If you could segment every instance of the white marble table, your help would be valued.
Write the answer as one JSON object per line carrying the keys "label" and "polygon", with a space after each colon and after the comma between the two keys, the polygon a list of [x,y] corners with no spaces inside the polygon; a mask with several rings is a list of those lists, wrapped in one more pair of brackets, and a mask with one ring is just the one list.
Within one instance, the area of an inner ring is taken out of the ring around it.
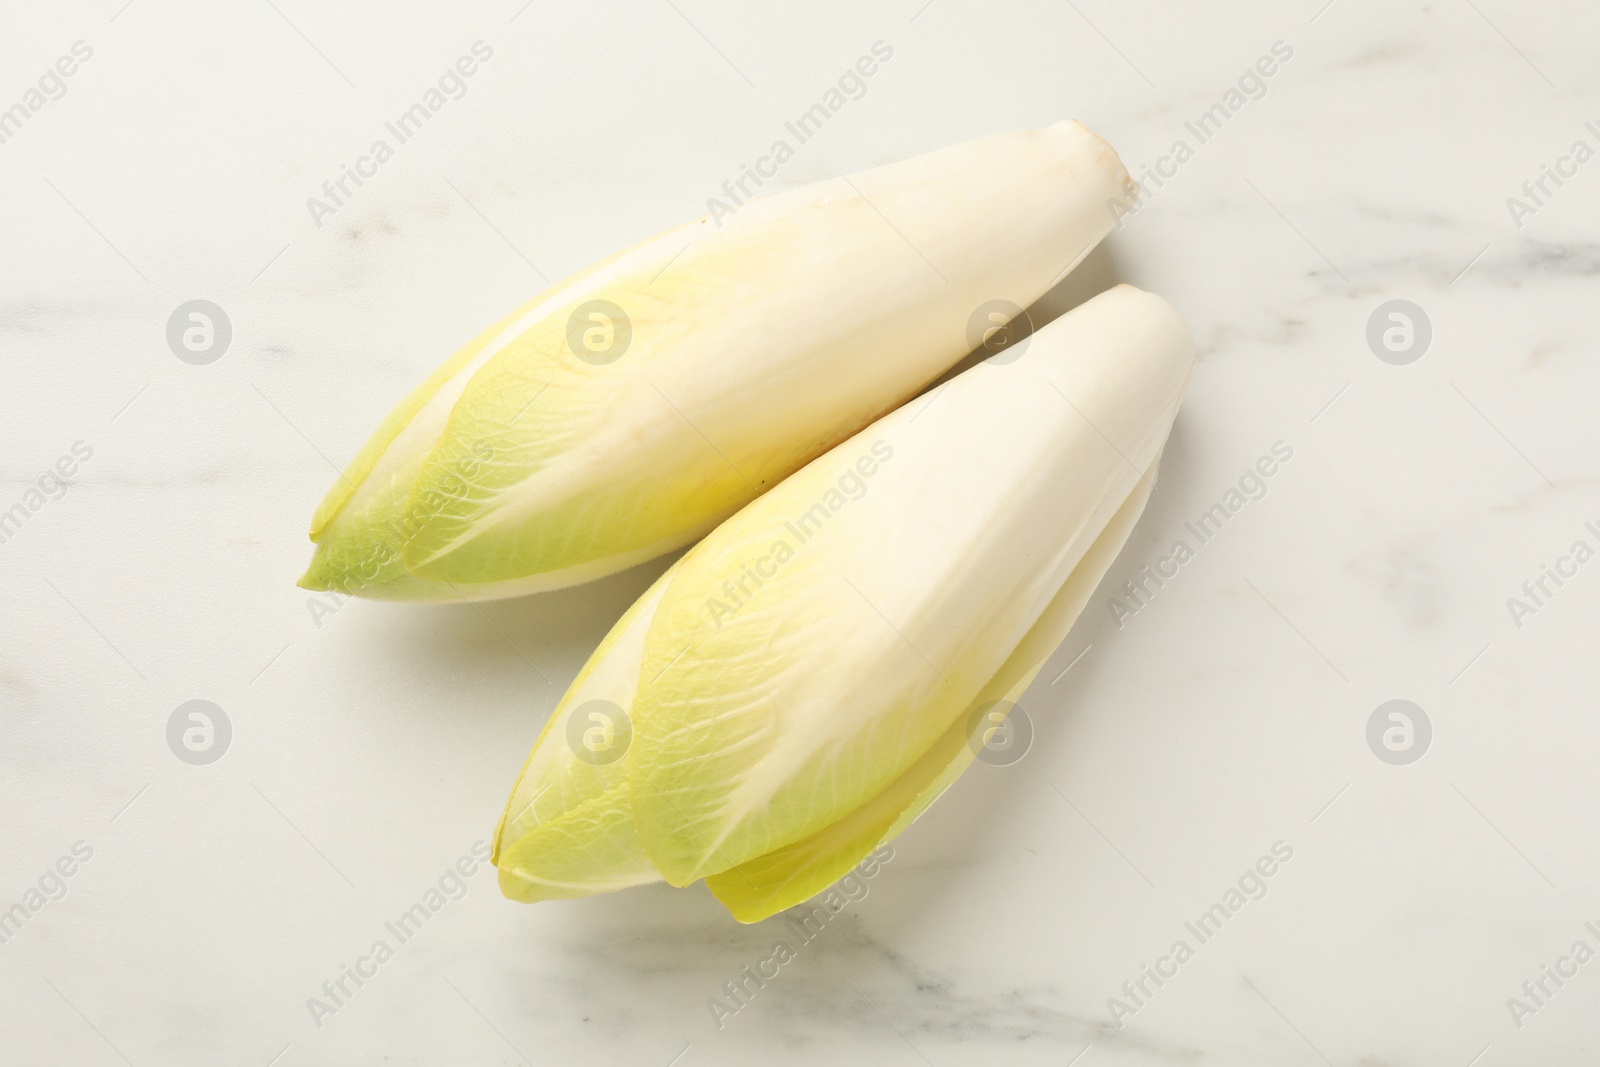
{"label": "white marble table", "polygon": [[[1600,162],[1577,162],[1573,142],[1600,149],[1600,10],[1578,2],[1211,2],[1132,9],[1109,0],[753,5],[721,0],[315,4],[299,0],[83,0],[51,5],[4,2],[0,110],[21,104],[0,146],[0,510],[23,506],[0,548],[0,910],[0,1060],[8,1064],[728,1064],[1581,1064],[1600,1043],[1600,963],[1569,957],[1577,941],[1600,951],[1599,563],[1568,559],[1575,541],[1600,549],[1595,298],[1600,259]],[[541,723],[600,635],[661,565],[560,594],[468,608],[325,603],[295,586],[314,502],[391,404],[460,342],[556,277],[691,216],[880,40],[893,55],[779,174],[778,185],[806,183],[994,131],[1080,117],[1162,180],[1144,205],[1046,304],[1053,313],[1120,279],[1163,293],[1190,317],[1202,352],[1151,506],[1095,602],[1025,701],[1038,739],[1014,767],[977,767],[904,837],[867,892],[808,943],[781,922],[738,927],[704,890],[651,889],[536,908],[507,903],[474,858]],[[226,351],[205,365],[174,358],[168,317],[191,300],[213,301],[232,324]],[[174,757],[168,720],[189,700],[211,701],[232,725],[222,758],[199,766]],[[1420,308],[1432,340],[1396,351],[1368,346],[1368,321],[1392,299]],[[402,143],[386,129],[481,40],[460,91]],[[797,956],[731,1015],[707,1006],[782,939]],[[1368,720],[1389,700],[1413,701],[1432,729],[1419,733],[1368,746]],[[386,925],[443,884],[439,910],[402,942]],[[1170,574],[1142,603],[1110,600],[1148,564]],[[382,939],[394,952],[334,1000],[331,988]],[[1187,526],[1220,502],[1228,516],[1203,542]],[[1182,567],[1160,563],[1180,539],[1196,551]]]}

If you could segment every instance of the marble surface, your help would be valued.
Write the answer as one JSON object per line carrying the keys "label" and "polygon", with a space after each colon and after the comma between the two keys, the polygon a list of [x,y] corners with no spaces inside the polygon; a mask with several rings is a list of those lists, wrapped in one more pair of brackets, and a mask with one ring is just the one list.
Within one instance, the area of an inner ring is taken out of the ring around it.
{"label": "marble surface", "polygon": [[[0,949],[0,1059],[9,1064],[916,1064],[1561,1065],[1593,1062],[1600,1025],[1600,951],[1599,565],[1572,546],[1600,547],[1595,298],[1600,242],[1598,149],[1600,9],[1575,2],[1204,2],[1182,5],[953,0],[754,6],[724,0],[402,3],[4,2],[0,104],[29,112],[0,147],[0,506],[26,512],[0,546],[0,909],[22,908]],[[778,920],[741,928],[698,886],[523,908],[505,901],[475,857],[543,720],[594,644],[661,564],[566,593],[472,607],[323,602],[295,586],[313,504],[386,410],[449,351],[552,279],[691,216],[880,40],[894,56],[781,171],[779,185],[807,183],[987,133],[1078,117],[1167,178],[1045,306],[1044,318],[1121,279],[1165,294],[1191,320],[1202,351],[1150,508],[1095,601],[1024,702],[1038,737],[1014,767],[978,766],[900,841],[865,893],[808,943]],[[430,121],[329,212],[307,207],[479,41],[490,53]],[[213,301],[232,323],[227,350],[203,366],[174,357],[167,321],[189,300]],[[167,738],[176,708],[199,699],[223,710],[232,732],[214,763],[180,761]],[[1421,357],[1368,345],[1369,321],[1392,299],[1420,308],[1432,337]],[[707,1007],[781,940],[796,956],[734,1013]],[[1412,701],[1432,729],[1381,741],[1369,746],[1369,721],[1390,700]],[[433,891],[442,906],[403,942],[385,926]],[[1142,603],[1111,600],[1149,564],[1170,574]],[[357,964],[370,974],[330,1011],[308,1005]],[[1187,526],[1220,502],[1229,519],[1202,543]],[[1293,454],[1258,481],[1249,474],[1276,446]],[[1224,105],[1204,139],[1189,123]]]}

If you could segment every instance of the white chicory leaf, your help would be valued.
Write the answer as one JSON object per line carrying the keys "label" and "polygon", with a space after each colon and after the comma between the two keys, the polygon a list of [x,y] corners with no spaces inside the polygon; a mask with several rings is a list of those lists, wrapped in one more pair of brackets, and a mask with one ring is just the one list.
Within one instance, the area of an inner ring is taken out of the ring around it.
{"label": "white chicory leaf", "polygon": [[511,796],[494,845],[504,892],[523,900],[578,896],[659,880],[683,887],[703,877],[739,920],[752,922],[810,897],[902,830],[958,776],[981,747],[984,710],[1019,698],[1087,601],[1143,509],[1192,364],[1193,341],[1179,314],[1161,298],[1121,285],[1082,305],[1000,357],[981,363],[839,444],[723,523],[668,570],[613,629],[557,707]]}
{"label": "white chicory leaf", "polygon": [[601,577],[690,543],[789,474],[925,387],[1061,278],[1112,228],[1107,203],[1131,197],[1134,185],[1111,146],[1074,121],[993,136],[854,175],[750,201],[729,218],[703,219],[668,231],[555,286],[477,337],[400,403],[328,493],[310,527],[316,550],[302,586],[394,600],[484,599],[537,592]]}

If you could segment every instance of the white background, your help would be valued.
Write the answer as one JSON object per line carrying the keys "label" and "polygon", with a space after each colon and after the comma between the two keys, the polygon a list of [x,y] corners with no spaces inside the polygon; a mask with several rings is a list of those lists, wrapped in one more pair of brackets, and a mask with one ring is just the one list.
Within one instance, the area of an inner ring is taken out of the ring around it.
{"label": "white background", "polygon": [[[1600,519],[1595,303],[1600,162],[1587,164],[1518,228],[1505,203],[1599,121],[1593,5],[1474,0],[1119,5],[1108,0],[756,5],[721,0],[313,4],[302,0],[113,0],[42,5],[6,0],[0,15],[0,109],[81,39],[94,55],[0,153],[0,510],[81,440],[94,457],[0,549],[0,909],[12,906],[79,840],[94,856],[0,950],[0,1061],[23,1064],[848,1064],[1581,1064],[1600,1041],[1600,962],[1588,963],[1518,1027],[1506,1002],[1600,922],[1597,562],[1516,626],[1505,602]],[[1293,59],[1046,303],[1047,316],[1120,279],[1166,295],[1194,325],[1200,357],[1151,505],[1103,589],[1025,702],[1038,739],[1016,766],[976,768],[903,838],[869,891],[719,1030],[705,1002],[786,935],[780,921],[742,928],[699,886],[526,907],[504,902],[486,870],[320,1028],[306,1004],[492,827],[530,743],[585,655],[661,564],[552,596],[468,607],[349,603],[320,618],[294,580],[310,554],[304,531],[319,496],[394,402],[456,347],[552,280],[706,209],[706,201],[881,39],[894,57],[780,174],[785,187],[846,173],[977,136],[1076,116],[1110,139],[1137,173],[1280,39]],[[1294,459],[1120,630],[1104,602],[1281,439]],[[480,38],[495,54],[454,100],[319,229],[305,203]],[[1106,1005],[1280,839],[1294,859],[1119,1030]],[[1395,697],[1416,701],[1434,726],[1427,755],[1407,767],[1380,762],[1364,737],[1373,708]],[[232,346],[210,366],[181,363],[166,346],[166,319],[190,299],[214,300],[232,320]],[[167,718],[189,699],[213,700],[232,720],[232,746],[208,767],[180,763],[166,743]],[[1368,316],[1397,297],[1424,308],[1434,339],[1420,362],[1393,367],[1367,348]]]}

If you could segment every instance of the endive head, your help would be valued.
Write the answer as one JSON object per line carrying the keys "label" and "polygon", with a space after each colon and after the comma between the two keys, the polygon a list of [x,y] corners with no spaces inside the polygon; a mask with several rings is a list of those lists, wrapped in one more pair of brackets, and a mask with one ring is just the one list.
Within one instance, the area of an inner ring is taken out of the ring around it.
{"label": "endive head", "polygon": [[[811,895],[902,829],[970,762],[972,711],[993,700],[1015,700],[1063,635],[1124,540],[1143,504],[1189,372],[1193,343],[1177,312],[1157,297],[1120,285],[1037,332],[1019,356],[974,367],[925,397],[886,416],[807,466],[715,529],[652,588],[597,652],[542,737],[511,800],[496,843],[503,886],[523,899],[602,891],[659,877],[680,887],[703,877],[739,918],[749,922]],[[601,689],[630,725],[627,752],[599,773],[582,772],[567,723]]]}
{"label": "endive head", "polygon": [[653,238],[549,290],[482,334],[438,370],[391,413],[319,507],[310,532],[318,548],[301,584],[379,598],[410,600],[478,599],[536,592],[600,577],[689,543],[804,464],[913,395],[969,352],[972,311],[990,302],[1026,307],[1056,282],[1111,229],[1107,200],[1125,196],[1132,182],[1109,145],[1075,122],[1004,134],[851,176],[749,202],[730,218],[702,219]]}

